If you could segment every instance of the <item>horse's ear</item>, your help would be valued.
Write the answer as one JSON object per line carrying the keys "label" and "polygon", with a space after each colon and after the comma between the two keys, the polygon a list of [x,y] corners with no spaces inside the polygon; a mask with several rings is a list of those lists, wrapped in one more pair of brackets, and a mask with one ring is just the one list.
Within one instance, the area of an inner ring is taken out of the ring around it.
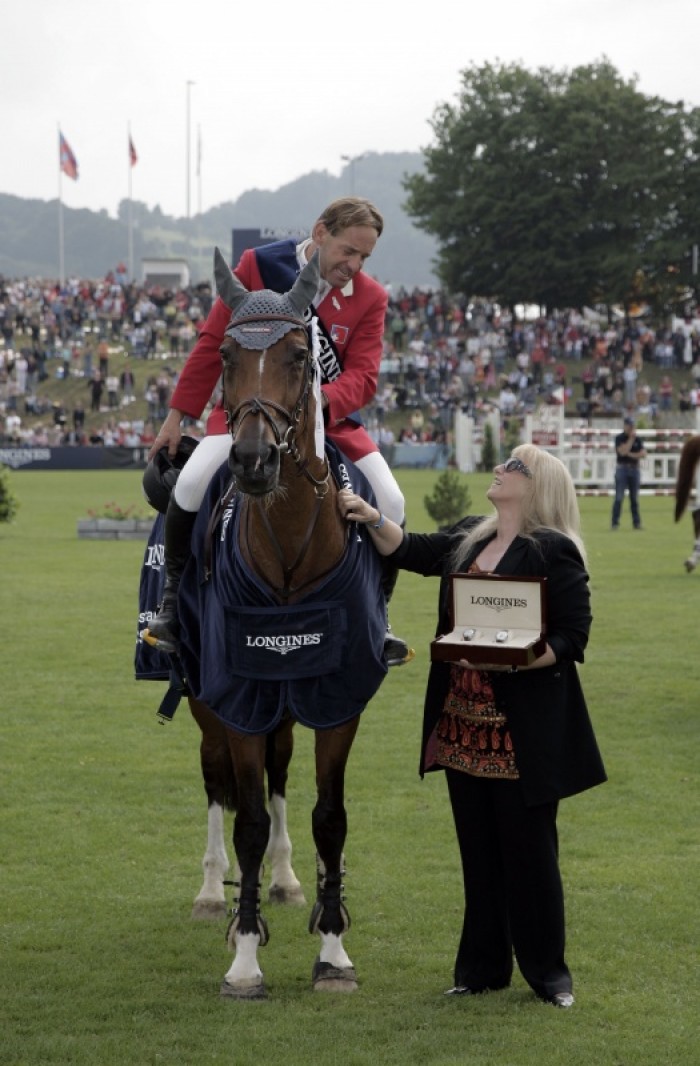
{"label": "horse's ear", "polygon": [[320,278],[319,253],[318,248],[314,254],[301,271],[288,295],[293,305],[300,313],[304,312],[311,303],[317,291]]}
{"label": "horse's ear", "polygon": [[249,293],[237,277],[233,274],[219,248],[215,246],[214,259],[214,275],[218,294],[233,313],[243,300]]}

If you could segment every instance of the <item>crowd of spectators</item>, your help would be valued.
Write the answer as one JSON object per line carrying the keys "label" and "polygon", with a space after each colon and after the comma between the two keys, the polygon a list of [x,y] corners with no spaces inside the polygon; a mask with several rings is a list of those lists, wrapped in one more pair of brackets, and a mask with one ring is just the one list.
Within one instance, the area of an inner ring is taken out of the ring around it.
{"label": "crowd of spectators", "polygon": [[[655,329],[644,320],[609,319],[590,310],[570,310],[546,316],[519,318],[489,302],[471,302],[426,289],[390,289],[380,386],[368,411],[369,429],[381,443],[395,436],[386,416],[399,410],[406,418],[396,439],[409,441],[443,440],[457,407],[479,420],[495,405],[505,419],[522,416],[541,404],[564,404],[589,421],[598,414],[614,417],[628,411],[655,420],[662,413],[693,411],[700,403],[700,330],[695,319],[679,319]],[[0,432],[15,443],[120,443],[138,438],[147,444],[165,415],[177,371],[165,365],[168,358],[182,360],[189,352],[213,301],[209,284],[177,290],[126,283],[123,277],[111,275],[98,282],[73,279],[63,285],[30,279],[0,280]],[[142,397],[146,406],[145,417],[126,419],[125,412],[136,398],[134,375],[127,361],[110,367],[110,353],[116,344],[129,353],[131,360],[154,361]],[[68,411],[42,396],[42,384],[51,376],[81,378],[85,383],[84,401]],[[39,428],[23,428],[22,414],[49,417]],[[652,365],[664,372],[654,387],[647,382],[644,371]],[[107,416],[96,429],[93,415]],[[90,431],[85,430],[86,409],[89,413]]]}
{"label": "crowd of spectators", "polygon": [[[477,419],[491,407],[497,406],[505,419],[530,413],[540,404],[568,404],[575,397],[575,414],[590,422],[596,415],[615,417],[627,411],[656,420],[659,413],[691,411],[700,405],[700,326],[691,316],[655,329],[644,320],[609,319],[591,310],[570,310],[546,316],[515,318],[510,312],[488,303],[447,300],[438,292],[402,290],[390,296],[383,366],[383,382],[371,411],[374,432],[379,440],[387,412],[397,409],[406,410],[406,420],[398,439],[420,441],[440,439],[451,422],[450,410],[457,406]],[[671,373],[664,374],[656,387],[649,384],[644,373],[652,366],[671,372],[683,382],[676,388]]]}
{"label": "crowd of spectators", "polygon": [[[137,435],[147,445],[153,438],[153,424],[164,419],[177,372],[162,363],[167,358],[179,361],[190,352],[199,326],[211,307],[211,287],[207,285],[173,291],[158,285],[142,286],[128,283],[110,274],[101,282],[71,279],[64,285],[32,279],[0,280],[0,410],[5,441],[30,444],[131,444]],[[127,361],[110,367],[110,354],[116,351],[128,352],[130,360],[154,360],[154,374],[149,375],[143,397],[147,407],[147,418],[124,419],[124,409],[136,401],[135,376]],[[45,383],[51,378],[81,378],[85,383],[85,399],[68,412],[47,397]],[[85,408],[92,414],[110,414],[99,427],[85,431]],[[48,421],[23,428],[23,416],[49,416]]]}

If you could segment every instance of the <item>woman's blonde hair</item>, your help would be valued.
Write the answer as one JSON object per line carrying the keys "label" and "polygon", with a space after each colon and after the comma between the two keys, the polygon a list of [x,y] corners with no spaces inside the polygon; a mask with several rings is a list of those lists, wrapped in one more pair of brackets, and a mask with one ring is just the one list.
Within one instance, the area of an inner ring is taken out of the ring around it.
{"label": "woman's blonde hair", "polygon": [[[521,444],[513,450],[512,455],[522,460],[532,473],[531,490],[523,499],[523,514],[520,535],[532,539],[537,531],[555,530],[569,537],[575,543],[585,563],[587,554],[580,533],[580,514],[574,484],[568,469],[559,458],[533,444]],[[496,532],[498,517],[495,512],[466,532],[455,551],[454,566],[458,567],[470,553],[474,545]]]}

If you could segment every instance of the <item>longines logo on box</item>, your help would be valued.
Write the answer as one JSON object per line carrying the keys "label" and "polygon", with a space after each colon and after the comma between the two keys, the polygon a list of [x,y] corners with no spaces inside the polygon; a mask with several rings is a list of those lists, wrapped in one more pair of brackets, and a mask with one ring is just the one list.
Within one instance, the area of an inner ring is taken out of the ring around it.
{"label": "longines logo on box", "polygon": [[518,597],[509,597],[487,596],[471,596],[471,602],[473,605],[482,606],[499,612],[505,610],[515,608],[528,608],[528,603],[527,599]]}
{"label": "longines logo on box", "polygon": [[245,641],[247,647],[273,651],[285,655],[306,646],[319,645],[324,637],[324,633],[308,633],[310,634],[295,635],[253,636],[247,633]]}

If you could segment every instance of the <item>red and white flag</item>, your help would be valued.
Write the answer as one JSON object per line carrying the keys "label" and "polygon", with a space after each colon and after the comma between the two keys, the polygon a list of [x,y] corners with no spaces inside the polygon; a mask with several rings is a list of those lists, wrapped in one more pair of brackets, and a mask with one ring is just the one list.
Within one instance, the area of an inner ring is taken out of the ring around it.
{"label": "red and white flag", "polygon": [[60,170],[73,180],[78,180],[78,164],[75,156],[63,134],[59,130],[59,148]]}
{"label": "red and white flag", "polygon": [[131,136],[129,136],[129,158],[131,167],[135,166],[138,161],[138,158]]}

